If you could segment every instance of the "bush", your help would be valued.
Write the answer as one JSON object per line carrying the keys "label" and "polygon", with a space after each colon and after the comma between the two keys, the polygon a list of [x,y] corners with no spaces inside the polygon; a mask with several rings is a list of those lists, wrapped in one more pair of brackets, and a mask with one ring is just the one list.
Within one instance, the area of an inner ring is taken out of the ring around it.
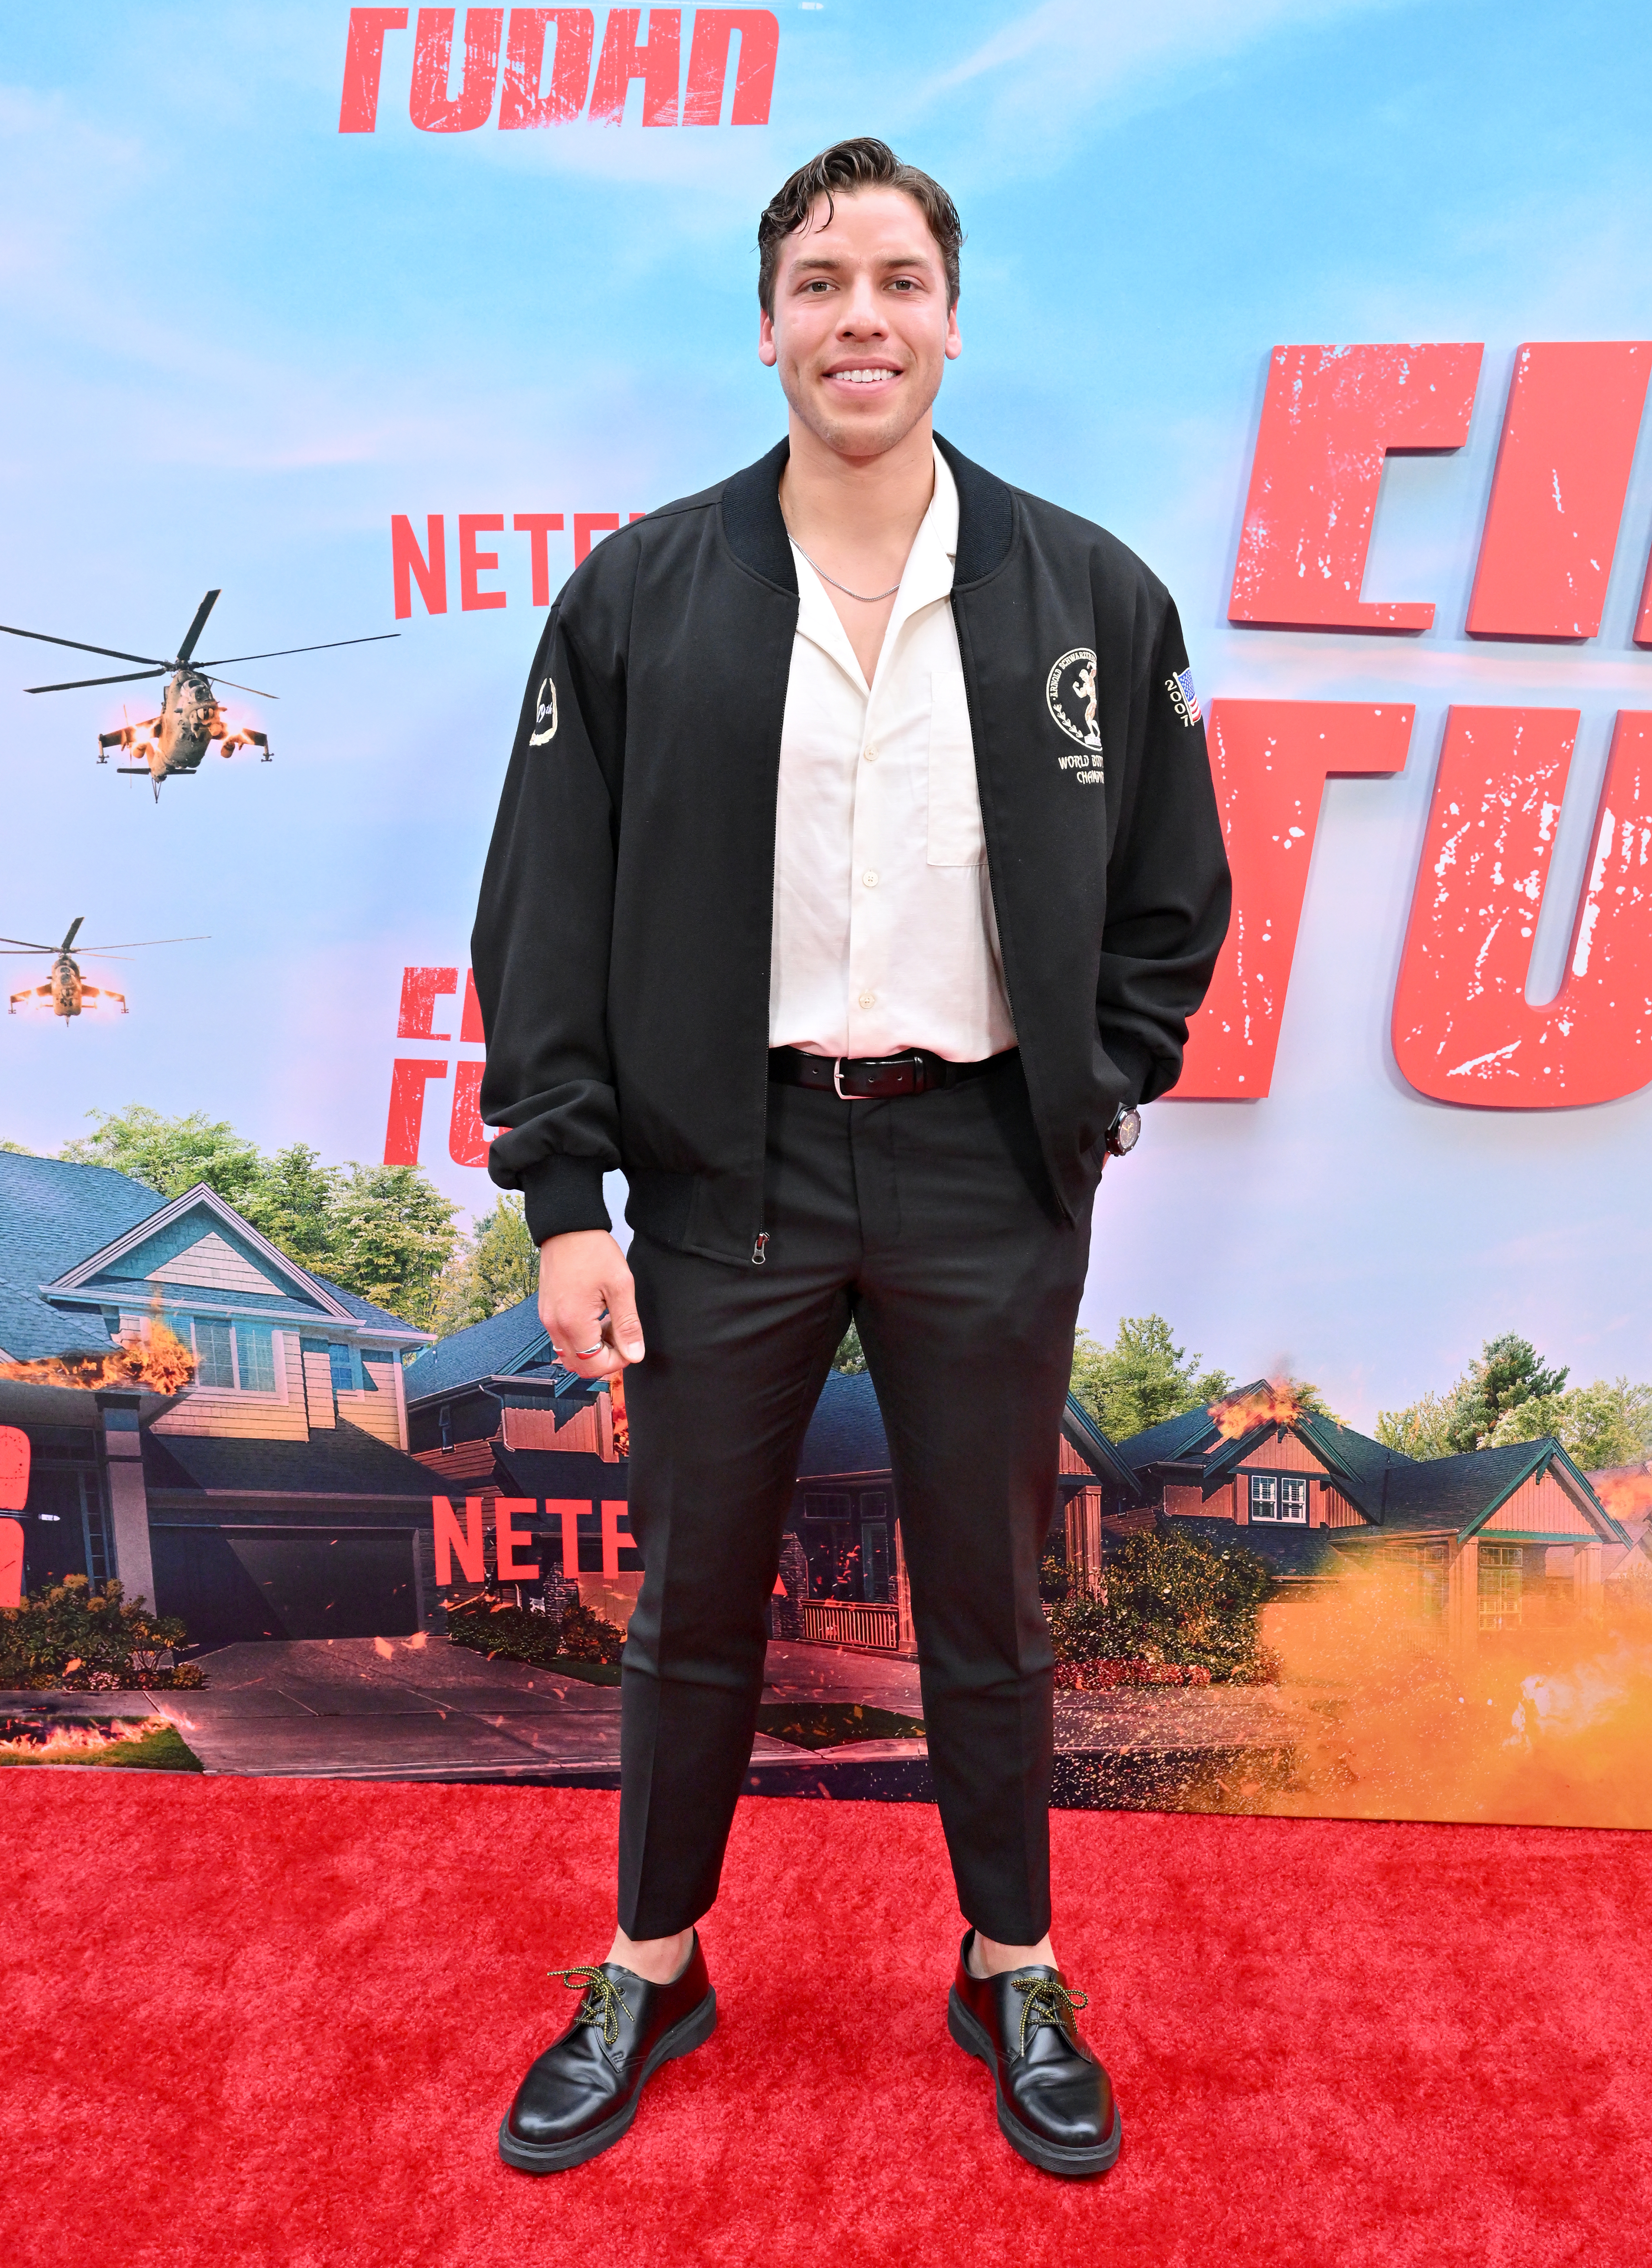
{"label": "bush", "polygon": [[1110,1683],[1189,1682],[1184,1676],[1148,1679],[1145,1673],[1156,1668],[1203,1671],[1217,1682],[1265,1682],[1273,1669],[1257,1645],[1257,1615],[1273,1588],[1270,1572],[1259,1557],[1236,1544],[1219,1548],[1169,1530],[1133,1535],[1107,1560],[1103,1596],[1073,1594],[1047,1609],[1057,1664],[1117,1669]]}
{"label": "bush", "polygon": [[93,1586],[84,1574],[71,1574],[41,1593],[26,1595],[16,1609],[0,1609],[0,1686],[36,1689],[60,1686],[98,1690],[170,1685],[199,1686],[204,1680],[195,1665],[163,1666],[162,1655],[186,1644],[185,1626],[180,1619],[150,1615],[141,1597],[128,1602],[118,1580]]}
{"label": "bush", "polygon": [[566,1601],[560,1624],[549,1617],[477,1599],[448,1608],[447,1635],[452,1641],[476,1651],[549,1668],[559,1660],[617,1666],[623,1645],[623,1634],[616,1626],[582,1604],[575,1593]]}

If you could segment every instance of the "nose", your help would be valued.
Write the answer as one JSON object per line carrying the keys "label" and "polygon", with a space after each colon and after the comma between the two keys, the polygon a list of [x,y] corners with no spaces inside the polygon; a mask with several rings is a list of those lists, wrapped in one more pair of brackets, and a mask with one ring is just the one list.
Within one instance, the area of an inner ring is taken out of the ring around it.
{"label": "nose", "polygon": [[885,328],[881,311],[871,277],[864,276],[856,278],[852,290],[842,311],[837,328],[840,336],[860,339],[881,335]]}

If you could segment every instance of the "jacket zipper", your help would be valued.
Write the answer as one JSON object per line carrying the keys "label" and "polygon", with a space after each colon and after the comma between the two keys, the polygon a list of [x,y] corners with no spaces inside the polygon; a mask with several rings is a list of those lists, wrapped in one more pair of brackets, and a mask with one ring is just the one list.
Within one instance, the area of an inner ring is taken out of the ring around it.
{"label": "jacket zipper", "polygon": [[766,1248],[769,1240],[768,1232],[760,1232],[756,1237],[751,1256],[751,1261],[754,1265],[766,1265]]}

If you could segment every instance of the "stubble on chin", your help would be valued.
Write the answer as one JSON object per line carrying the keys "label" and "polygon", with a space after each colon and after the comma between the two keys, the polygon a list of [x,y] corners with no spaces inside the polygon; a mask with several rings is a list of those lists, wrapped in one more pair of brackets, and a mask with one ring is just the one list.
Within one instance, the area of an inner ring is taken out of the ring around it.
{"label": "stubble on chin", "polygon": [[926,393],[917,372],[909,372],[895,389],[897,397],[880,417],[848,419],[834,415],[829,403],[818,394],[783,376],[783,390],[791,409],[810,432],[836,455],[851,460],[874,460],[901,444],[931,407],[939,390],[939,379]]}

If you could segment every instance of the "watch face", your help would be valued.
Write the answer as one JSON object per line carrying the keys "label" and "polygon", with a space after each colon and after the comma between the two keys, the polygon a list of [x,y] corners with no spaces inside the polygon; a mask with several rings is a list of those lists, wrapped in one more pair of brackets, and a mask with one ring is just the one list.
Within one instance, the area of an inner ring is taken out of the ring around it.
{"label": "watch face", "polygon": [[1125,1155],[1137,1145],[1141,1130],[1141,1117],[1139,1110],[1133,1108],[1121,1113],[1115,1124],[1112,1145],[1116,1154]]}

